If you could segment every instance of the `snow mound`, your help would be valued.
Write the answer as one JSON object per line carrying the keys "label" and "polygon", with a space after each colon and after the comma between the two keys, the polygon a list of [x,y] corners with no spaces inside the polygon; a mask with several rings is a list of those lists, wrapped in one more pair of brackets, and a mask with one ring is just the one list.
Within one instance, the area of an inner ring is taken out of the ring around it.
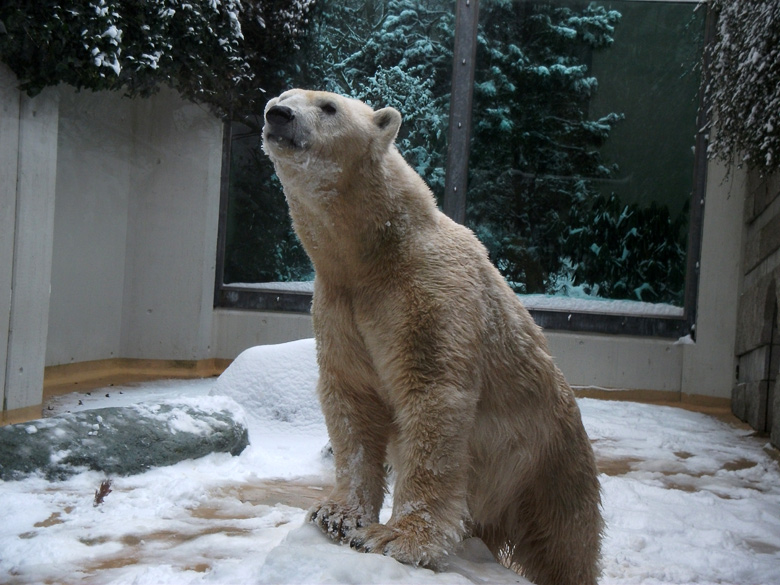
{"label": "snow mound", "polygon": [[302,523],[293,528],[278,545],[269,552],[257,578],[258,583],[291,584],[312,583],[367,584],[408,583],[422,584],[435,583],[452,585],[459,584],[509,584],[530,585],[530,582],[498,564],[482,540],[472,538],[464,541],[453,552],[440,572],[404,565],[392,558],[383,555],[359,553],[344,545],[335,545],[316,526]]}
{"label": "snow mound", "polygon": [[306,339],[281,344],[252,347],[241,353],[217,380],[210,394],[228,396],[243,406],[249,421],[250,429],[261,429],[265,431],[290,431],[294,429],[296,434],[311,432],[320,433],[324,427],[324,420],[316,393],[316,388],[319,375],[316,359],[315,343],[313,339]]}

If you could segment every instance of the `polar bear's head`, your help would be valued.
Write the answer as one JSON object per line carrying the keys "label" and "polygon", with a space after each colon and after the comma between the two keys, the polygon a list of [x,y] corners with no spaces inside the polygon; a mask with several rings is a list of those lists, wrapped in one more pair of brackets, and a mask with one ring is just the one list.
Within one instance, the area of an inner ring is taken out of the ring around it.
{"label": "polar bear's head", "polygon": [[318,162],[336,166],[343,171],[357,161],[383,156],[394,141],[401,123],[401,115],[394,108],[386,108],[375,111],[362,102],[332,93],[292,89],[269,101],[265,109],[265,123],[263,131],[263,149],[277,166],[286,164],[303,165],[311,172]]}

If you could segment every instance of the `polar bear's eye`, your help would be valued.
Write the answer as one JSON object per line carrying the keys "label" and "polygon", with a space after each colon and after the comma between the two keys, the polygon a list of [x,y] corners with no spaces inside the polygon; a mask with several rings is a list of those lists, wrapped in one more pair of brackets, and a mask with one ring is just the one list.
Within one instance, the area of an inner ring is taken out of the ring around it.
{"label": "polar bear's eye", "polygon": [[327,102],[320,105],[320,108],[322,112],[328,115],[333,115],[337,113],[337,109],[335,105],[331,102]]}

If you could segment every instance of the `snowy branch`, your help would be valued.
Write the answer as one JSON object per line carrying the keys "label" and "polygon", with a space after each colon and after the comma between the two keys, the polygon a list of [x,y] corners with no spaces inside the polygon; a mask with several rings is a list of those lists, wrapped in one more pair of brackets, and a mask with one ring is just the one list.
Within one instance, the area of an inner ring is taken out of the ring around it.
{"label": "snowy branch", "polygon": [[64,83],[80,89],[123,91],[131,96],[148,96],[166,84],[191,100],[209,104],[220,113],[227,114],[235,110],[251,110],[262,90],[256,80],[276,52],[288,53],[307,24],[308,14],[316,0],[223,0],[149,0],[145,2],[130,0],[45,0],[34,2],[11,0],[0,4],[0,21],[7,32],[0,35],[0,59],[12,69],[20,81],[20,88],[34,96],[46,87]]}
{"label": "snowy branch", "polygon": [[711,6],[718,14],[716,37],[708,52],[709,64],[705,91],[710,107],[712,130],[708,152],[711,158],[742,164],[766,174],[780,170],[780,0],[711,0]]}

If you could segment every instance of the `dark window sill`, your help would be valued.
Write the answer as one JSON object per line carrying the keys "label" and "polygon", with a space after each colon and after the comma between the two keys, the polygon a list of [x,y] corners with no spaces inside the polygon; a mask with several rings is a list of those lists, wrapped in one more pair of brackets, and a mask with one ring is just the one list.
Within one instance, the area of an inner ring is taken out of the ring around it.
{"label": "dark window sill", "polygon": [[[645,314],[628,314],[604,312],[588,312],[567,310],[563,304],[558,310],[528,308],[537,324],[549,331],[577,332],[635,336],[644,336],[676,339],[691,334],[693,322],[692,315],[664,316]],[[285,289],[278,282],[267,285],[222,285],[217,292],[215,306],[220,308],[259,311],[275,311],[306,314],[311,312],[312,291],[307,290],[294,290],[308,287],[300,285]]]}

